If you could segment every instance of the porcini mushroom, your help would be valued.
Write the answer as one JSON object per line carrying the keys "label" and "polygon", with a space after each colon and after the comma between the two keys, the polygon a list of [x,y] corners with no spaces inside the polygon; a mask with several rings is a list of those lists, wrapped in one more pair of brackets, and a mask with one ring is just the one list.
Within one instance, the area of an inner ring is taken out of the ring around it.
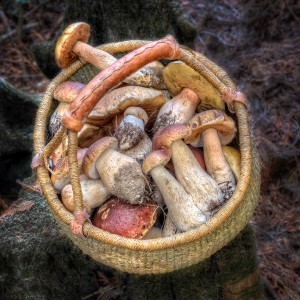
{"label": "porcini mushroom", "polygon": [[225,106],[221,96],[219,92],[202,76],[190,67],[182,62],[178,61],[169,64],[164,68],[163,75],[164,81],[170,93],[173,97],[180,93],[183,88],[188,88],[194,91],[198,95],[201,101],[198,106],[198,111],[201,111],[214,108],[221,110],[225,110]]}
{"label": "porcini mushroom", "polygon": [[[78,22],[70,25],[66,28],[57,41],[55,51],[55,56],[57,63],[61,68],[65,68],[75,61],[79,56],[94,66],[101,71],[114,63],[117,59],[108,53],[99,49],[93,47],[87,44],[87,42],[90,36],[90,26],[86,23],[82,22]],[[162,79],[158,77],[155,73],[148,68],[144,67],[139,70],[124,80],[126,82],[130,84],[149,87],[153,87],[161,83]]]}
{"label": "porcini mushroom", "polygon": [[235,180],[231,169],[224,156],[221,145],[226,145],[232,141],[235,136],[236,130],[235,124],[232,118],[231,118],[223,112],[218,110],[207,110],[209,111],[204,111],[195,115],[187,124],[191,130],[191,134],[185,138],[185,142],[197,146],[203,146],[204,157],[207,170],[210,175],[218,184],[223,194],[224,199],[228,201],[235,189]]}
{"label": "porcini mushroom", "polygon": [[103,183],[112,194],[133,204],[143,203],[145,190],[145,179],[142,172],[141,167],[137,161],[117,151],[118,143],[117,139],[113,137],[103,137],[94,143],[89,147],[83,160],[83,171],[90,179],[97,179],[100,177]]}
{"label": "porcini mushroom", "polygon": [[163,166],[171,159],[171,150],[162,149],[151,152],[144,161],[142,167],[145,174],[151,173],[150,174],[162,194],[172,220],[180,230],[185,231],[195,228],[204,223],[207,219],[205,215],[197,208],[190,197],[182,186]]}
{"label": "porcini mushroom", "polygon": [[[80,182],[82,193],[83,201],[83,205],[89,215],[93,208],[99,207],[102,204],[110,197],[110,193],[106,187],[105,187],[100,179],[96,180],[90,179],[85,180],[81,180]],[[72,186],[71,184],[67,184],[62,190],[61,194],[62,202],[69,211],[74,212],[74,196]]]}
{"label": "porcini mushroom", "polygon": [[96,126],[103,125],[107,123],[112,120],[115,116],[124,112],[128,107],[133,106],[137,106],[143,108],[149,116],[149,123],[151,120],[155,120],[157,114],[159,110],[167,101],[167,99],[162,92],[154,89],[141,87],[137,86],[128,86],[115,89],[103,96],[90,113],[87,118],[87,122]]}
{"label": "porcini mushroom", "polygon": [[177,180],[179,181],[190,196],[193,202],[199,210],[208,217],[211,217],[215,208],[219,207],[223,202],[223,197],[217,183],[201,168],[195,157],[187,145],[181,140],[190,134],[191,130],[188,125],[179,124],[175,124],[163,128],[158,131],[153,138],[153,149],[159,149],[164,148],[171,149],[172,153],[172,160]]}
{"label": "porcini mushroom", "polygon": [[92,224],[97,227],[114,234],[124,237],[136,239],[142,239],[145,235],[155,223],[157,216],[157,205],[151,201],[147,200],[144,204],[137,205],[133,205],[123,200],[116,197],[112,197],[97,210],[92,220]]}
{"label": "porcini mushroom", "polygon": [[183,88],[181,92],[163,105],[159,112],[157,116],[156,121],[153,127],[153,133],[157,132],[162,127],[174,124],[183,124],[187,122],[195,113],[198,105],[200,101],[200,99],[196,93],[192,90],[188,88]]}
{"label": "porcini mushroom", "polygon": [[129,106],[124,112],[124,119],[122,120],[115,133],[115,135],[119,142],[119,146],[121,150],[126,150],[131,148],[138,144],[144,135],[145,133],[145,125],[148,121],[148,116],[146,112],[143,108],[134,106]]}

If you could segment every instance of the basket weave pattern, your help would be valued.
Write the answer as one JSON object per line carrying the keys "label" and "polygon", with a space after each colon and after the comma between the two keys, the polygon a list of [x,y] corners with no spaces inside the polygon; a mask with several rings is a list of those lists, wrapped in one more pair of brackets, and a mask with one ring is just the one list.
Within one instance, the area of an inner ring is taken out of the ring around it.
{"label": "basket weave pattern", "polygon": [[[248,114],[246,107],[242,104],[235,101],[234,104],[237,120],[239,145],[241,154],[241,175],[234,193],[222,208],[205,224],[194,230],[168,237],[151,240],[136,240],[124,238],[101,230],[86,222],[83,227],[84,238],[75,236],[69,228],[74,216],[66,209],[58,198],[50,179],[48,169],[44,166],[38,166],[37,175],[43,191],[44,196],[47,200],[57,222],[66,234],[84,253],[89,255],[95,260],[125,272],[140,274],[155,274],[171,272],[197,263],[209,257],[236,237],[249,221],[259,200],[260,172],[257,155],[249,127]],[[52,81],[49,85],[37,114],[34,136],[34,148],[35,154],[42,153],[49,156],[52,148],[58,145],[67,131],[63,128],[60,133],[45,147],[47,122],[53,98],[54,91],[57,85],[67,80],[75,80],[87,84],[97,73],[96,69],[82,61],[77,61],[69,67],[63,70]],[[185,49],[186,53],[190,54],[188,64],[200,73],[201,66],[208,67],[209,75],[205,70],[204,75],[223,94],[225,87],[236,88],[225,72],[219,67],[200,54]],[[99,48],[110,53],[129,51],[148,43],[146,41],[128,41],[130,42],[117,43],[104,45]],[[218,85],[218,80],[222,82],[221,89]]]}

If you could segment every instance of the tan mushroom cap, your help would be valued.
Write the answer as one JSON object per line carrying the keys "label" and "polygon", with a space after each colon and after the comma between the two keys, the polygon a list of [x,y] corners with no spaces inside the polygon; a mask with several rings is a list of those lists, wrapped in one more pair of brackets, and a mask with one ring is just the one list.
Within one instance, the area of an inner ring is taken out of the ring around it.
{"label": "tan mushroom cap", "polygon": [[186,64],[182,62],[177,61],[171,63],[164,69],[163,74],[164,81],[170,93],[173,97],[179,94],[183,88],[189,88],[196,92],[201,100],[200,104],[198,106],[197,110],[200,111],[211,109],[218,109],[224,111],[225,109],[225,105],[219,92],[202,76]]}
{"label": "tan mushroom cap", "polygon": [[157,150],[150,153],[145,159],[142,165],[142,169],[143,173],[147,175],[151,170],[157,166],[161,165],[164,166],[168,163],[171,158],[171,151],[168,149],[160,149],[162,150]]}
{"label": "tan mushroom cap", "polygon": [[54,98],[59,101],[64,102],[71,103],[78,95],[85,86],[85,84],[78,82],[70,81],[66,81],[58,85],[54,91]]}
{"label": "tan mushroom cap", "polygon": [[78,55],[71,51],[78,40],[82,42],[87,43],[90,36],[90,26],[83,22],[78,22],[68,26],[63,32],[59,38],[56,44],[55,53],[55,58],[58,65],[62,68],[64,68],[68,66],[77,59]]}
{"label": "tan mushroom cap", "polygon": [[115,137],[104,137],[97,141],[92,144],[88,149],[83,159],[83,163],[82,167],[83,171],[89,178],[93,179],[97,179],[100,177],[98,172],[96,168],[96,163],[98,159],[106,150],[111,148],[113,149],[117,149],[118,145],[118,141]]}
{"label": "tan mushroom cap", "polygon": [[187,124],[191,129],[191,134],[183,140],[186,142],[186,143],[199,146],[203,146],[201,137],[201,133],[205,130],[209,128],[213,128],[217,130],[222,145],[227,145],[232,141],[235,136],[236,132],[236,128],[235,123],[233,119],[223,112],[218,110],[209,110],[196,114]]}
{"label": "tan mushroom cap", "polygon": [[143,108],[147,113],[150,119],[155,120],[156,116],[160,109],[168,100],[161,91],[149,88],[146,88],[138,86],[128,86],[124,87],[115,89],[100,99],[100,100],[91,112],[87,118],[87,122],[94,125],[103,125],[111,120],[114,116],[119,114],[125,111],[127,107],[132,106],[137,106]]}
{"label": "tan mushroom cap", "polygon": [[173,124],[168,126],[167,126],[160,129],[154,136],[152,141],[153,149],[155,150],[165,148],[171,148],[172,143],[178,140],[180,140],[190,135],[191,133],[191,128],[188,126],[184,124]]}
{"label": "tan mushroom cap", "polygon": [[222,146],[223,153],[233,173],[236,180],[236,181],[239,179],[240,175],[240,166],[241,156],[240,152],[236,149],[232,147],[228,146]]}
{"label": "tan mushroom cap", "polygon": [[145,201],[145,203],[140,205],[132,205],[121,199],[116,197],[112,197],[102,205],[98,208],[95,214],[92,219],[92,224],[97,227],[114,234],[116,234],[127,238],[140,239],[151,229],[155,222],[157,218],[157,205],[153,202],[149,200]]}

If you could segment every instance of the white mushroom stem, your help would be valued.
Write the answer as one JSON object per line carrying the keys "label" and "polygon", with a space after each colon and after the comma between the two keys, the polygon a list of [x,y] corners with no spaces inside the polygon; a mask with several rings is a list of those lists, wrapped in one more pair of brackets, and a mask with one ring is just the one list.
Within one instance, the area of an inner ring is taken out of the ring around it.
{"label": "white mushroom stem", "polygon": [[155,123],[153,127],[153,133],[157,132],[161,128],[169,125],[176,124],[183,124],[187,122],[195,113],[197,107],[200,101],[200,99],[196,93],[192,90],[188,88],[184,88],[179,94],[167,102],[163,105],[159,112]]}
{"label": "white mushroom stem", "polygon": [[[82,180],[80,183],[82,192],[83,201],[83,205],[89,215],[92,209],[97,207],[104,203],[111,195],[107,188],[103,184],[100,180],[95,180],[90,179],[86,180]],[[67,184],[63,189],[61,194],[63,203],[69,211],[74,212],[74,196],[71,184]]]}
{"label": "white mushroom stem", "polygon": [[228,200],[234,192],[235,188],[235,181],[233,173],[229,165],[226,160],[222,150],[221,142],[216,129],[208,128],[202,132],[203,146],[204,157],[207,170],[210,175],[218,184],[223,194],[224,200]]}
{"label": "white mushroom stem", "polygon": [[133,147],[138,144],[141,140],[145,132],[145,125],[148,121],[148,116],[145,110],[139,107],[128,107],[124,112],[124,118],[121,122],[116,131],[115,135],[119,142],[119,146],[121,150],[127,150]]}
{"label": "white mushroom stem", "polygon": [[195,205],[190,197],[179,183],[164,167],[159,165],[153,168],[150,172],[152,177],[162,194],[164,198],[166,204],[168,208],[168,211],[176,227],[183,231],[187,231],[197,227],[204,223],[207,219]]}
{"label": "white mushroom stem", "polygon": [[126,200],[133,204],[141,203],[144,199],[145,187],[145,180],[142,172],[141,167],[138,162],[131,158],[112,149],[106,149],[103,153],[98,159],[96,163],[96,168],[104,184],[112,194],[118,197]]}
{"label": "white mushroom stem", "polygon": [[169,213],[166,217],[163,228],[162,232],[162,236],[165,237],[174,235],[181,232],[176,226],[169,215]]}
{"label": "white mushroom stem", "polygon": [[[72,51],[81,57],[101,71],[105,69],[111,65],[117,60],[115,57],[108,53],[99,49],[93,47],[81,41],[77,41],[73,47]],[[125,79],[124,82],[134,85],[138,85],[148,87],[153,87],[159,84],[162,80],[162,76],[158,77],[153,71],[146,67],[143,67]]]}
{"label": "white mushroom stem", "polygon": [[174,166],[176,177],[181,184],[192,199],[194,204],[206,215],[210,218],[214,209],[222,204],[223,200],[221,192],[217,183],[201,168],[193,154],[187,145],[182,141],[182,140],[178,140],[173,142],[171,146],[172,152],[172,161]]}

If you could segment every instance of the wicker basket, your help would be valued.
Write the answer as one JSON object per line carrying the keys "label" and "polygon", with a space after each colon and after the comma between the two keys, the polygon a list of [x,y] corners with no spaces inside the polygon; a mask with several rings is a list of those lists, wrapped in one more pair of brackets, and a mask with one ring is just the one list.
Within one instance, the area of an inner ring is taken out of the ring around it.
{"label": "wicker basket", "polygon": [[[86,254],[90,256],[95,260],[125,272],[139,274],[155,274],[171,272],[197,263],[209,257],[236,237],[249,221],[259,200],[260,178],[260,171],[258,159],[249,126],[248,111],[244,104],[233,100],[233,107],[235,111],[238,128],[238,141],[241,154],[241,175],[234,193],[226,203],[208,222],[196,229],[183,233],[168,237],[151,240],[137,240],[125,238],[104,231],[95,227],[88,222],[84,222],[83,229],[84,237],[77,237],[70,229],[70,225],[74,217],[63,205],[59,199],[51,183],[48,167],[41,165],[36,168],[38,179],[41,185],[44,196],[47,200],[57,222],[69,238]],[[69,140],[69,154],[70,159],[77,149],[77,135],[71,130],[63,127],[46,146],[47,122],[53,100],[53,93],[57,85],[67,80],[77,80],[81,78],[82,83],[88,83],[98,72],[90,65],[78,60],[70,66],[62,70],[52,81],[49,85],[37,113],[34,135],[34,152],[45,160],[58,145],[67,133]],[[180,51],[180,59],[206,78],[223,96],[229,88],[234,90],[235,86],[223,70],[202,55],[184,47],[180,46],[177,50]],[[150,45],[149,41],[130,41],[103,45],[98,48],[111,53],[122,53]],[[70,164],[71,181],[74,192],[80,188],[76,160]],[[79,200],[75,200],[82,204],[79,191]]]}

